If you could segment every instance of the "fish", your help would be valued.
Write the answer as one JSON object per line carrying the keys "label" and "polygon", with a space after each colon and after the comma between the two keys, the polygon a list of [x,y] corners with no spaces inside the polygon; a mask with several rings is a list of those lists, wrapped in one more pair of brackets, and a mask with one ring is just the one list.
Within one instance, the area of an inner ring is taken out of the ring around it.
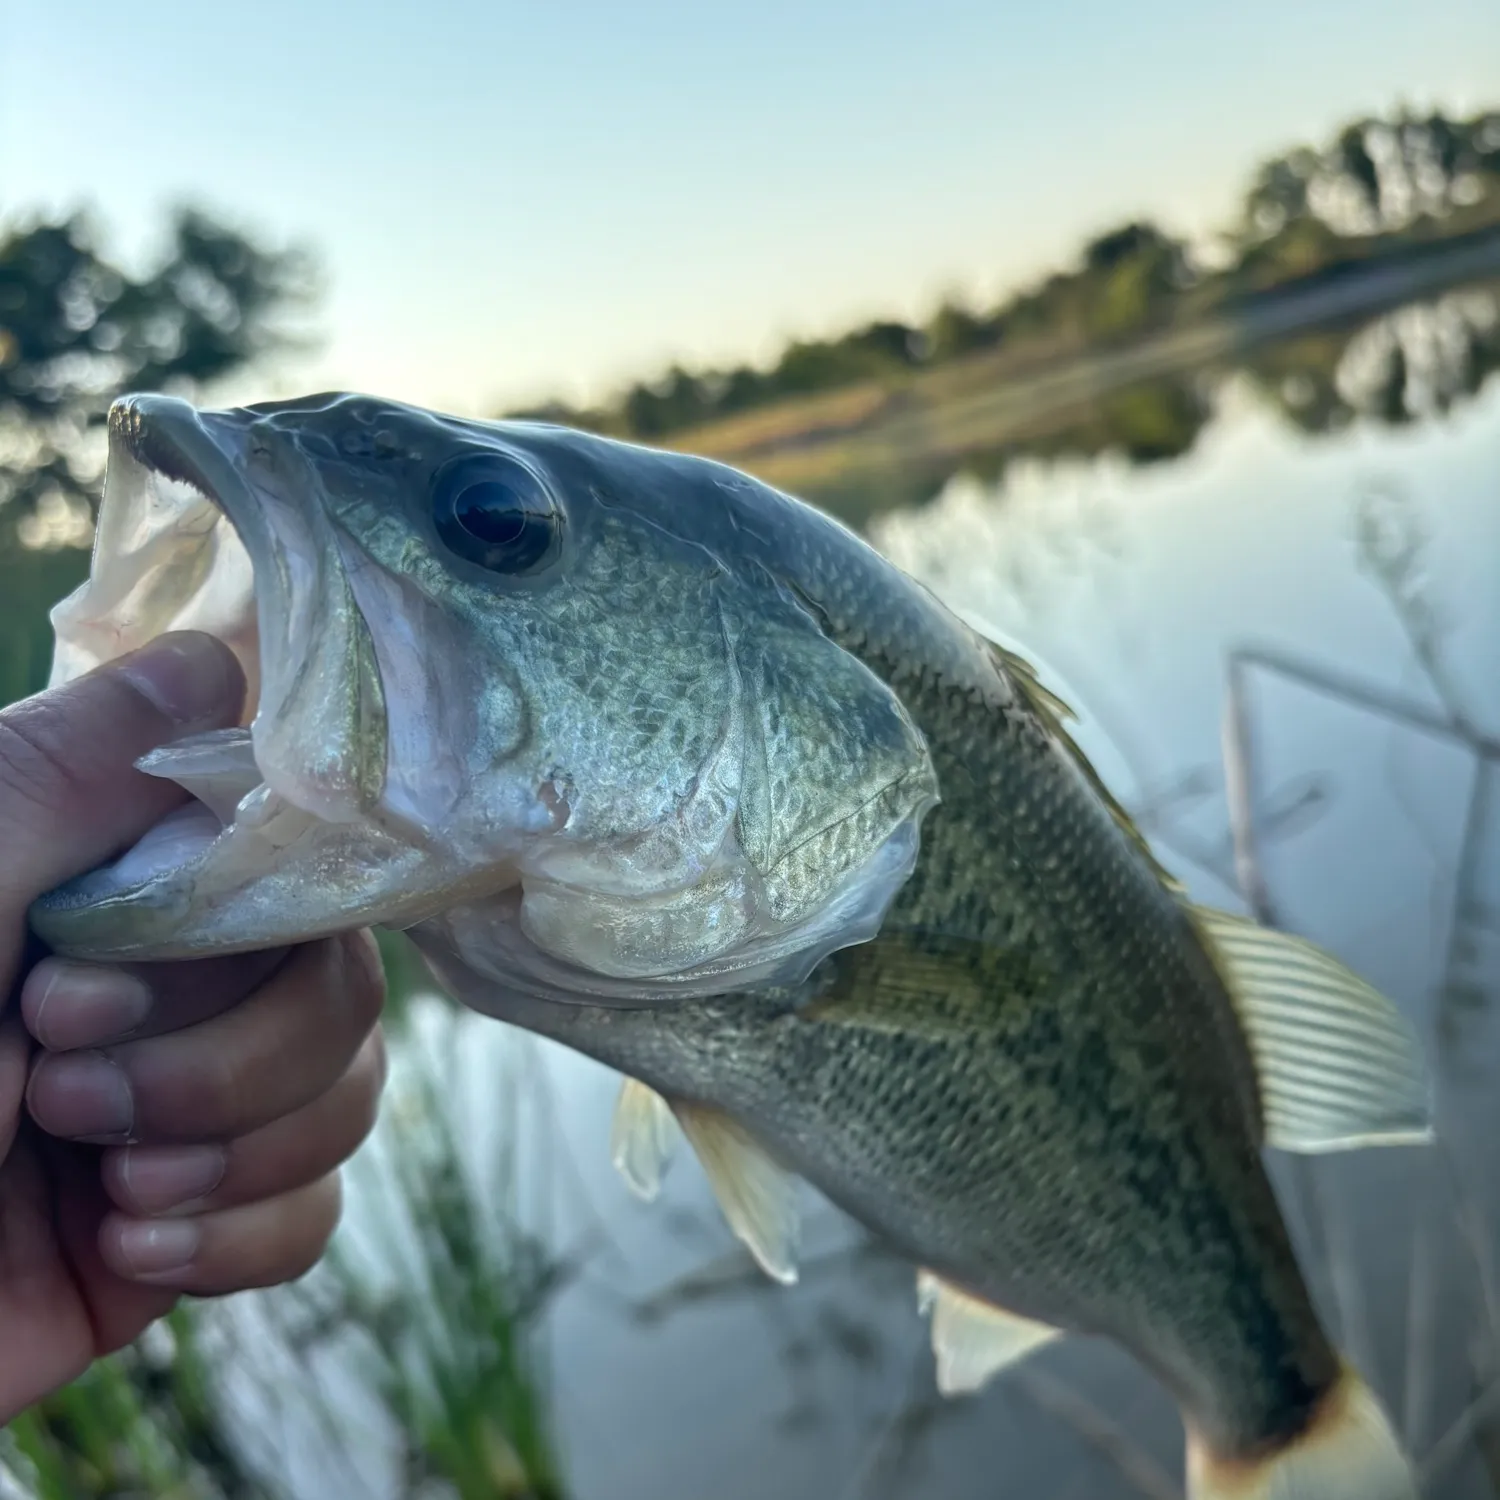
{"label": "fish", "polygon": [[801,1197],[809,1184],[912,1266],[943,1394],[968,1394],[1065,1334],[1113,1339],[1171,1392],[1183,1413],[1187,1485],[1194,1500],[1403,1500],[1418,1493],[1412,1466],[1374,1392],[1323,1329],[1266,1170],[1267,1150],[1308,1154],[1432,1142],[1431,1090],[1419,1041],[1396,1005],[1311,941],[1191,902],[1075,743],[1069,710],[1015,648],[987,639],[834,518],[731,467],[554,424],[463,419],[357,393],[326,393],[217,411],[154,393],[112,407],[106,480],[89,579],[54,610],[54,681],[66,681],[171,629],[208,629],[236,651],[251,687],[241,724],[165,744],[138,764],[191,796],[135,845],[36,902],[31,925],[57,953],[99,961],[174,959],[268,947],[371,924],[407,931],[443,988],[464,1005],[593,1057],[623,1075],[609,1150],[630,1189],[650,1200],[682,1141],[699,1161],[730,1228],[769,1277],[796,1281]]}

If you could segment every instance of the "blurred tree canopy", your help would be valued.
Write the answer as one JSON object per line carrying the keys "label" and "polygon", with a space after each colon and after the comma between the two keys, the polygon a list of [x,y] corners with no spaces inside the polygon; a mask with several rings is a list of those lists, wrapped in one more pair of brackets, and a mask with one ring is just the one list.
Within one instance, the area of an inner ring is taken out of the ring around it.
{"label": "blurred tree canopy", "polygon": [[1238,238],[1249,246],[1272,240],[1297,219],[1312,217],[1342,238],[1352,238],[1396,231],[1422,220],[1437,221],[1492,196],[1500,182],[1500,112],[1490,111],[1466,120],[1451,120],[1438,113],[1389,120],[1365,119],[1346,126],[1323,150],[1303,147],[1262,164],[1246,193]]}
{"label": "blurred tree canopy", "polygon": [[0,544],[87,541],[102,457],[102,425],[111,399],[125,390],[195,391],[269,354],[306,345],[287,318],[312,302],[316,288],[314,264],[302,250],[266,247],[198,209],[183,208],[171,217],[165,248],[153,265],[134,275],[104,253],[96,227],[82,214],[0,230]]}
{"label": "blurred tree canopy", "polygon": [[577,410],[555,401],[516,416],[535,416],[651,440],[788,398],[874,380],[897,381],[910,372],[1001,347],[1037,361],[1129,339],[1176,322],[1186,322],[1235,299],[1413,243],[1500,224],[1500,111],[1491,110],[1463,119],[1405,113],[1350,122],[1322,147],[1301,146],[1261,164],[1253,174],[1236,223],[1221,236],[1212,267],[1189,246],[1150,222],[1134,221],[1101,234],[1086,245],[1076,263],[984,311],[947,299],[922,327],[890,321],[872,322],[837,337],[792,342],[773,365],[693,372],[676,365],[662,377],[635,384],[605,409]]}
{"label": "blurred tree canopy", "polygon": [[104,455],[103,424],[111,399],[127,390],[165,390],[190,395],[268,355],[307,346],[294,321],[316,298],[316,268],[306,251],[265,246],[199,209],[182,209],[170,218],[164,249],[146,269],[132,272],[104,253],[96,227],[82,214],[0,228],[0,580],[0,705],[41,686],[52,652],[46,611],[84,578]]}

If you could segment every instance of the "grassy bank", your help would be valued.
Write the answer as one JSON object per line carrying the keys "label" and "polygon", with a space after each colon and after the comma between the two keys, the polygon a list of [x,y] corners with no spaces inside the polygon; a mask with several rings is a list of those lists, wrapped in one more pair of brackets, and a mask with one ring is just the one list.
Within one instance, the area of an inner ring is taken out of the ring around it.
{"label": "grassy bank", "polygon": [[858,521],[888,506],[919,498],[958,467],[998,463],[1021,447],[1083,448],[1122,446],[1144,460],[1181,451],[1183,435],[1207,416],[1191,378],[1247,362],[1272,343],[1292,346],[1294,357],[1277,361],[1276,378],[1316,372],[1336,360],[1352,328],[1413,300],[1465,285],[1500,287],[1500,224],[1441,240],[1418,239],[1206,308],[1185,297],[1170,322],[1125,342],[1084,347],[1039,340],[967,357],[944,366],[785,401],[668,436],[662,444],[722,460]]}

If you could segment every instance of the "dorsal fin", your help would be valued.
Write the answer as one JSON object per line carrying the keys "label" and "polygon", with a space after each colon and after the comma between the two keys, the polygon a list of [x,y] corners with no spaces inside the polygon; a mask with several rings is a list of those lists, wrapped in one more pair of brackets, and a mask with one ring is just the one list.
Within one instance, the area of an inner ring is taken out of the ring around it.
{"label": "dorsal fin", "polygon": [[1365,981],[1311,942],[1217,910],[1196,906],[1189,909],[1225,981],[1257,1067],[1266,1145],[1291,1152],[1318,1153],[1367,1146],[1425,1144],[1432,1140],[1430,1095],[1418,1039],[1395,1006]]}
{"label": "dorsal fin", "polygon": [[986,636],[985,639],[1008,677],[1035,716],[1063,750],[1101,801],[1116,824],[1146,861],[1166,889],[1179,897],[1185,891],[1180,882],[1161,865],[1149,843],[1127,811],[1114,796],[1066,727],[1078,718],[1071,706],[1044,685],[1035,668],[1026,658]]}
{"label": "dorsal fin", "polygon": [[951,1395],[977,1390],[995,1374],[1061,1335],[1055,1327],[1016,1315],[963,1291],[925,1268],[917,1272],[918,1309],[931,1315],[931,1340],[936,1363],[936,1380],[940,1394]]}

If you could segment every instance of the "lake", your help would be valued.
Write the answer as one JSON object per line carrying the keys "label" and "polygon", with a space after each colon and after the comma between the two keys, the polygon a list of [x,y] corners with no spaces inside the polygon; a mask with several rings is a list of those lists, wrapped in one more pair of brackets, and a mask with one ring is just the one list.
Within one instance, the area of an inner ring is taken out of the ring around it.
{"label": "lake", "polygon": [[[1111,458],[1016,461],[994,484],[956,476],[927,504],[884,512],[869,525],[874,543],[965,615],[1031,656],[1079,714],[1078,740],[1196,898],[1240,908],[1221,747],[1232,662],[1251,766],[1257,864],[1277,919],[1327,946],[1391,995],[1419,1027],[1438,1079],[1441,1149],[1386,1151],[1272,1164],[1305,1264],[1333,1332],[1383,1397],[1442,1498],[1500,1494],[1500,1299],[1493,1247],[1500,1179],[1492,1147],[1500,1114],[1500,388],[1493,379],[1471,398],[1397,426],[1359,416],[1336,434],[1302,433],[1244,384],[1224,387],[1214,417],[1185,456],[1142,468]],[[963,1401],[937,1399],[911,1275],[809,1194],[804,1277],[790,1290],[763,1281],[738,1251],[690,1158],[677,1161],[656,1205],[636,1203],[607,1160],[616,1079],[600,1067],[487,1022],[419,1006],[416,1033],[454,1045],[448,1091],[475,1183],[511,1161],[507,1198],[559,1255],[580,1257],[577,1275],[552,1299],[546,1321],[548,1381],[568,1492],[585,1500],[866,1500],[899,1495],[912,1500],[1106,1500],[1179,1494],[1182,1438],[1174,1406],[1122,1352],[1091,1341],[1062,1341]],[[304,1493],[397,1494],[390,1436],[362,1395],[359,1353],[340,1346],[289,1351],[257,1338],[259,1359],[225,1373],[251,1442]],[[345,1237],[373,1276],[401,1283],[401,1232],[357,1172]],[[306,1397],[317,1385],[343,1415],[333,1436]],[[399,1087],[384,1132],[403,1126]]]}
{"label": "lake", "polygon": [[[1252,401],[1228,395],[1223,413],[1189,458],[1147,471],[1108,461],[1028,465],[995,488],[956,479],[931,506],[887,514],[872,531],[878,545],[955,607],[1030,653],[1081,714],[1080,742],[1197,898],[1235,906],[1221,750],[1228,658],[1238,650],[1275,652],[1443,712],[1396,607],[1359,550],[1360,523],[1419,553],[1397,597],[1429,603],[1447,688],[1478,731],[1500,736],[1500,389],[1442,419],[1400,429],[1358,426],[1333,440],[1297,436]],[[663,1205],[639,1208],[612,1179],[605,1153],[614,1082],[583,1062],[550,1058],[571,1156],[629,1260],[624,1274],[604,1270],[557,1308],[554,1373],[571,1472],[584,1497],[703,1496],[1111,1497],[1153,1493],[1154,1469],[1177,1483],[1182,1433],[1172,1404],[1120,1353],[1082,1342],[1048,1350],[971,1401],[938,1403],[908,1273],[878,1259],[839,1256],[840,1225],[826,1224],[829,1262],[792,1291],[743,1283],[676,1299],[675,1311],[644,1328],[618,1305],[620,1296],[648,1297],[732,1249],[689,1162],[678,1167]],[[1473,1370],[1476,1331],[1494,1353],[1491,1230],[1496,1221],[1496,998],[1500,993],[1500,757],[1484,761],[1459,739],[1383,717],[1288,676],[1253,666],[1245,671],[1245,708],[1253,729],[1265,879],[1280,919],[1355,965],[1416,1019],[1437,1069],[1443,1152],[1387,1151],[1277,1165],[1277,1177],[1329,1322],[1390,1405],[1419,1456],[1441,1441],[1495,1368]],[[1439,1452],[1438,1495],[1491,1494],[1475,1444],[1450,1441]],[[679,1231],[665,1227],[673,1211],[694,1216]],[[1467,839],[1468,879],[1456,888]]]}

